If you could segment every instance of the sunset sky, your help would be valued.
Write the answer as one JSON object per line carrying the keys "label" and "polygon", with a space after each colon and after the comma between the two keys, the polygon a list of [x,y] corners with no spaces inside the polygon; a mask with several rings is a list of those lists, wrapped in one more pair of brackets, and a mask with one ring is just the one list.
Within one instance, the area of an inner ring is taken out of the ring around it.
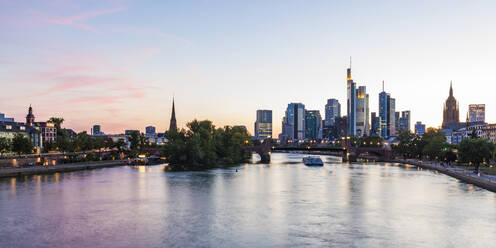
{"label": "sunset sky", "polygon": [[386,89],[396,100],[396,110],[412,110],[412,125],[417,120],[436,127],[441,125],[443,103],[448,96],[449,84],[453,79],[454,94],[460,105],[460,117],[464,122],[468,103],[486,103],[486,122],[496,122],[495,86],[496,82],[496,1],[290,1],[274,0],[252,1],[66,1],[34,1],[0,0],[0,112],[23,122],[30,103],[39,122],[53,116],[64,117],[65,126],[80,131],[89,130],[93,124],[100,124],[105,133],[121,133],[125,129],[140,129],[153,124],[161,133],[169,126],[172,98],[175,94],[177,122],[180,127],[192,119],[210,119],[217,125],[246,125],[252,133],[256,109],[273,109],[274,137],[281,132],[281,119],[289,102],[303,102],[308,110],[323,110],[327,98],[338,98],[342,105],[342,113],[346,112],[346,69],[352,56],[353,79],[360,85],[365,85],[370,95],[370,111],[377,111],[381,81],[385,79]]}

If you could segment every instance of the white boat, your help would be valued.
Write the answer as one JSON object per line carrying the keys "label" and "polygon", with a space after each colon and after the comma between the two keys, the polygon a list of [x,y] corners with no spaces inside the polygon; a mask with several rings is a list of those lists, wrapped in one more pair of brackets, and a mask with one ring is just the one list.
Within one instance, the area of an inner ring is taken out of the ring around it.
{"label": "white boat", "polygon": [[308,166],[323,166],[323,162],[320,157],[313,156],[303,157],[303,163]]}

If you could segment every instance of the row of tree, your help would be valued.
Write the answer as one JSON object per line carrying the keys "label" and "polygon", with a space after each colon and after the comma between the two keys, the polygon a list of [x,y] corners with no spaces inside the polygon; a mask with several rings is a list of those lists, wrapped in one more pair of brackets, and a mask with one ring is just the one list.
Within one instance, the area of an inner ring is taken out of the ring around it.
{"label": "row of tree", "polygon": [[28,154],[32,153],[34,148],[32,143],[29,138],[24,135],[20,133],[16,133],[12,139],[9,139],[5,137],[0,137],[0,155],[7,153],[13,152],[19,155],[24,154]]}
{"label": "row of tree", "polygon": [[245,148],[253,144],[246,128],[226,126],[222,128],[217,128],[208,120],[201,121],[195,120],[187,124],[187,129],[183,129],[178,131],[171,131],[166,134],[168,141],[165,145],[164,150],[170,168],[174,170],[199,170],[211,168],[217,166],[227,165],[240,163],[249,160],[251,156],[251,152]]}
{"label": "row of tree", "polygon": [[463,163],[473,164],[477,173],[479,172],[480,166],[482,164],[488,164],[496,159],[496,145],[490,142],[486,139],[478,138],[475,133],[470,137],[462,140],[459,144],[455,145],[447,143],[445,133],[439,129],[429,128],[424,134],[423,136],[417,136],[407,131],[402,132],[397,136],[399,143],[392,147],[395,153],[405,158],[425,158],[431,160],[442,161],[447,163],[451,163],[457,161]]}

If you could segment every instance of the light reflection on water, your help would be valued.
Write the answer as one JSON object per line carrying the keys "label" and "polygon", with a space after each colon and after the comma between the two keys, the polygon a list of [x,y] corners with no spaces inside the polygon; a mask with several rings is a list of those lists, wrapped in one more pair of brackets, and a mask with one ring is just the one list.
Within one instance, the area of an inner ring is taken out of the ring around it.
{"label": "light reflection on water", "polygon": [[495,194],[443,175],[409,166],[394,164],[341,164],[331,157],[323,157],[326,164],[323,168],[309,168],[301,163],[301,154],[276,154],[272,158],[272,164],[244,164],[234,168],[197,172],[185,172],[165,173],[162,166],[131,166],[0,180],[0,233],[1,247],[251,247],[297,246],[380,247],[488,247],[492,245],[496,231],[496,199]]}

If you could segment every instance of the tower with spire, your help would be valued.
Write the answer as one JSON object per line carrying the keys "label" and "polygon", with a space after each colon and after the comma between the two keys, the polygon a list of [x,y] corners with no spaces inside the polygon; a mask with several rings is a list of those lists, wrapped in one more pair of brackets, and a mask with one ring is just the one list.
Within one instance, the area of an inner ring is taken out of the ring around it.
{"label": "tower with spire", "polygon": [[33,113],[33,110],[31,105],[30,104],[28,111],[28,113],[26,117],[26,124],[30,126],[33,126],[34,125],[35,117]]}
{"label": "tower with spire", "polygon": [[452,82],[451,80],[450,85],[449,96],[446,101],[444,105],[443,115],[443,119],[442,128],[445,129],[456,129],[459,125],[459,107],[458,103],[456,99],[453,95],[453,91]]}
{"label": "tower with spire", "polygon": [[173,98],[172,109],[172,113],[171,115],[169,131],[176,130],[177,130],[177,126],[175,114],[175,109],[174,96]]}

